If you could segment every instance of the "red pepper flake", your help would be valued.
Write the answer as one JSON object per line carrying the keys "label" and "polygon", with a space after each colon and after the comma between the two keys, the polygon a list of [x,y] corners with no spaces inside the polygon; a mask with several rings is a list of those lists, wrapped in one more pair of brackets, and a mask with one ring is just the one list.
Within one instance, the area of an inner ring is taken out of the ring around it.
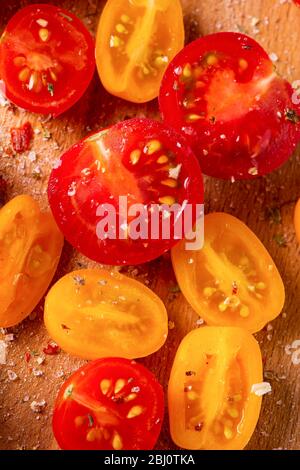
{"label": "red pepper flake", "polygon": [[28,364],[29,360],[30,362],[31,356],[30,352],[26,351],[24,357],[25,360]]}
{"label": "red pepper flake", "polygon": [[31,125],[30,122],[26,122],[22,127],[17,128],[13,128],[10,130],[11,138],[11,143],[13,148],[15,152],[20,153],[21,153],[29,149],[30,145],[30,142],[33,136],[33,130]]}
{"label": "red pepper flake", "polygon": [[232,286],[232,295],[237,295],[238,291],[238,286],[236,282],[237,281],[233,281]]}
{"label": "red pepper flake", "polygon": [[44,353],[48,355],[55,355],[59,353],[60,351],[60,347],[54,342],[52,341],[51,340],[43,350]]}

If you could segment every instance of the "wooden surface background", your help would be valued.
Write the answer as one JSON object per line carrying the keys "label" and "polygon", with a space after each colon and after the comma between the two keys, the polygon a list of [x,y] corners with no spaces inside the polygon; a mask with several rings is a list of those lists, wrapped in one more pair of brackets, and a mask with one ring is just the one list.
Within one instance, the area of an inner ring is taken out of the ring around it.
{"label": "wooden surface background", "polygon": [[[300,197],[300,153],[296,153],[284,167],[270,176],[250,182],[226,182],[206,178],[206,211],[227,211],[242,219],[259,237],[272,255],[282,275],[286,288],[286,303],[283,314],[267,328],[257,335],[262,349],[267,380],[272,384],[272,393],[264,397],[260,420],[248,447],[250,449],[300,449],[300,391],[299,366],[292,364],[290,355],[285,353],[285,346],[300,338],[299,304],[300,290],[300,247],[296,242],[293,225],[293,212],[296,200]],[[144,106],[133,105],[107,95],[96,76],[87,92],[77,105],[58,119],[49,121],[22,111],[12,106],[0,107],[0,173],[9,181],[8,198],[21,193],[30,193],[46,206],[46,186],[50,169],[59,154],[91,130],[95,130],[129,116],[157,116],[157,101]],[[14,332],[14,340],[8,343],[8,363],[0,367],[0,449],[41,449],[56,448],[51,429],[51,417],[52,405],[58,389],[66,377],[83,362],[64,353],[54,356],[46,356],[44,363],[39,365],[36,359],[42,356],[42,349],[49,339],[43,325],[41,304],[30,318],[8,333]],[[201,35],[218,31],[242,31],[257,39],[272,55],[281,74],[291,80],[300,79],[300,9],[287,0],[182,0],[185,18],[187,43]],[[196,325],[197,317],[180,293],[171,293],[176,284],[168,255],[149,264],[128,270],[132,275],[149,285],[163,300],[167,307],[172,328],[165,346],[157,353],[141,361],[153,371],[166,389],[170,370],[176,349],[183,336]],[[31,163],[27,153],[17,157],[10,154],[9,131],[12,126],[19,125],[28,119],[37,130],[32,147],[38,161]],[[71,10],[81,18],[89,29],[94,32],[104,1],[65,0],[51,2]],[[93,265],[66,245],[64,251],[58,275],[78,266]],[[29,1],[0,0],[0,33],[10,17]],[[175,449],[168,432],[168,417],[166,412],[163,428],[157,449]],[[35,414],[30,408],[31,401],[44,399],[47,404],[42,414]],[[274,223],[267,214],[272,207],[281,213],[281,223]],[[26,350],[36,353],[28,364],[23,360]],[[19,375],[15,381],[8,380],[8,369]],[[286,246],[282,247],[273,239],[285,237]],[[32,175],[39,170],[41,178],[37,180]]]}

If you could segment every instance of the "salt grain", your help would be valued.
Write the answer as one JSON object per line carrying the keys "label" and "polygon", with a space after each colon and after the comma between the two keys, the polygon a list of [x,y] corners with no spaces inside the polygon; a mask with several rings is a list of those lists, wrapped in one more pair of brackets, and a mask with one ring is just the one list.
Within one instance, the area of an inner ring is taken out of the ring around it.
{"label": "salt grain", "polygon": [[34,400],[30,405],[31,410],[35,413],[41,413],[46,406],[46,401],[44,400],[39,401],[39,402]]}
{"label": "salt grain", "polygon": [[7,352],[7,343],[6,345],[5,341],[1,340],[0,343],[0,364],[2,365],[6,364]]}
{"label": "salt grain", "polygon": [[272,388],[269,382],[260,382],[262,383],[253,384],[251,389],[251,393],[253,393],[258,396],[262,396],[272,391]]}
{"label": "salt grain", "polygon": [[14,371],[10,370],[7,371],[7,372],[9,380],[11,381],[15,381],[18,377],[16,373]]}

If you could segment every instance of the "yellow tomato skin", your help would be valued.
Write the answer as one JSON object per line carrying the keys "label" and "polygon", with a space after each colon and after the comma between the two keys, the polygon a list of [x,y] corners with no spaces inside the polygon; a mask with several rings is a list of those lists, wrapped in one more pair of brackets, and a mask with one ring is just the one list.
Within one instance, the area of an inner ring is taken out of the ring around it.
{"label": "yellow tomato skin", "polygon": [[104,8],[99,22],[96,39],[96,62],[99,75],[103,85],[109,93],[135,103],[142,103],[150,101],[158,96],[161,80],[168,65],[173,58],[184,47],[184,31],[183,14],[180,0],[154,0],[150,2],[146,0],[108,0]]}
{"label": "yellow tomato skin", "polygon": [[6,328],[16,325],[32,312],[45,293],[55,273],[60,257],[63,245],[63,237],[57,226],[51,213],[43,213],[34,199],[27,195],[20,195],[8,202],[0,211],[0,327]]}
{"label": "yellow tomato skin", "polygon": [[168,399],[171,436],[176,445],[185,449],[198,450],[241,450],[246,446],[254,431],[259,417],[262,398],[251,392],[252,386],[263,381],[261,352],[258,344],[252,335],[244,329],[233,327],[202,327],[189,333],[182,341],[177,351],[172,368],[168,388]]}
{"label": "yellow tomato skin", "polygon": [[212,213],[205,216],[204,221],[204,246],[201,250],[195,251],[185,250],[185,241],[182,241],[171,250],[172,262],[178,283],[183,294],[192,307],[205,321],[208,325],[217,326],[236,326],[246,328],[252,333],[259,331],[269,322],[279,315],[285,302],[285,289],[280,275],[273,260],[264,246],[252,231],[240,220],[226,213]]}
{"label": "yellow tomato skin", "polygon": [[164,343],[167,337],[168,329],[167,313],[164,305],[157,295],[141,283],[135,280],[116,272],[109,272],[104,269],[84,269],[67,274],[56,283],[50,290],[46,298],[44,321],[50,336],[59,344],[62,349],[71,354],[86,359],[94,359],[104,357],[122,357],[130,359],[146,356],[158,350]]}
{"label": "yellow tomato skin", "polygon": [[294,222],[296,233],[297,238],[300,244],[300,199],[299,199],[296,205],[294,217]]}

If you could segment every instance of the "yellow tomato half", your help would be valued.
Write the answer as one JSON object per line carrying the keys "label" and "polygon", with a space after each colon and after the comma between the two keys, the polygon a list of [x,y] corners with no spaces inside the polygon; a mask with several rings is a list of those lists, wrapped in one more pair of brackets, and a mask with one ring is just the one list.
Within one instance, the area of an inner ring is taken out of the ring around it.
{"label": "yellow tomato half", "polygon": [[53,277],[57,267],[63,246],[63,237],[57,226],[51,213],[42,213],[37,203],[31,196],[23,195],[15,197],[0,209],[0,327],[7,327],[14,326],[31,313],[41,299],[48,287]]}
{"label": "yellow tomato half", "polygon": [[203,249],[196,251],[185,250],[185,241],[182,241],[172,249],[172,261],[178,283],[184,296],[194,309],[209,325],[232,326],[244,327],[251,332],[259,331],[270,321],[277,317],[283,308],[285,297],[284,285],[274,262],[266,249],[253,232],[240,220],[226,213],[214,213],[206,215],[204,221],[205,240]]}
{"label": "yellow tomato half", "polygon": [[167,313],[164,305],[157,295],[141,283],[128,277],[116,272],[111,273],[103,269],[84,269],[67,274],[53,286],[46,297],[45,306],[45,324],[50,335],[66,352],[87,359],[92,359],[104,357],[122,357],[131,359],[146,356],[158,350],[164,343],[167,337],[168,327]]}
{"label": "yellow tomato half", "polygon": [[140,103],[150,101],[158,96],[161,80],[168,65],[177,53],[184,47],[184,29],[182,8],[179,0],[108,0],[103,10],[98,27],[96,42],[96,60],[99,76],[105,88],[112,94],[133,102]]}
{"label": "yellow tomato half", "polygon": [[172,368],[168,389],[170,428],[172,439],[179,447],[196,450],[239,450],[244,448],[250,439],[258,421],[261,405],[261,398],[254,393],[251,386],[262,383],[262,362],[260,350],[257,342],[247,330],[234,327],[203,327],[190,332],[182,341],[177,352]]}

